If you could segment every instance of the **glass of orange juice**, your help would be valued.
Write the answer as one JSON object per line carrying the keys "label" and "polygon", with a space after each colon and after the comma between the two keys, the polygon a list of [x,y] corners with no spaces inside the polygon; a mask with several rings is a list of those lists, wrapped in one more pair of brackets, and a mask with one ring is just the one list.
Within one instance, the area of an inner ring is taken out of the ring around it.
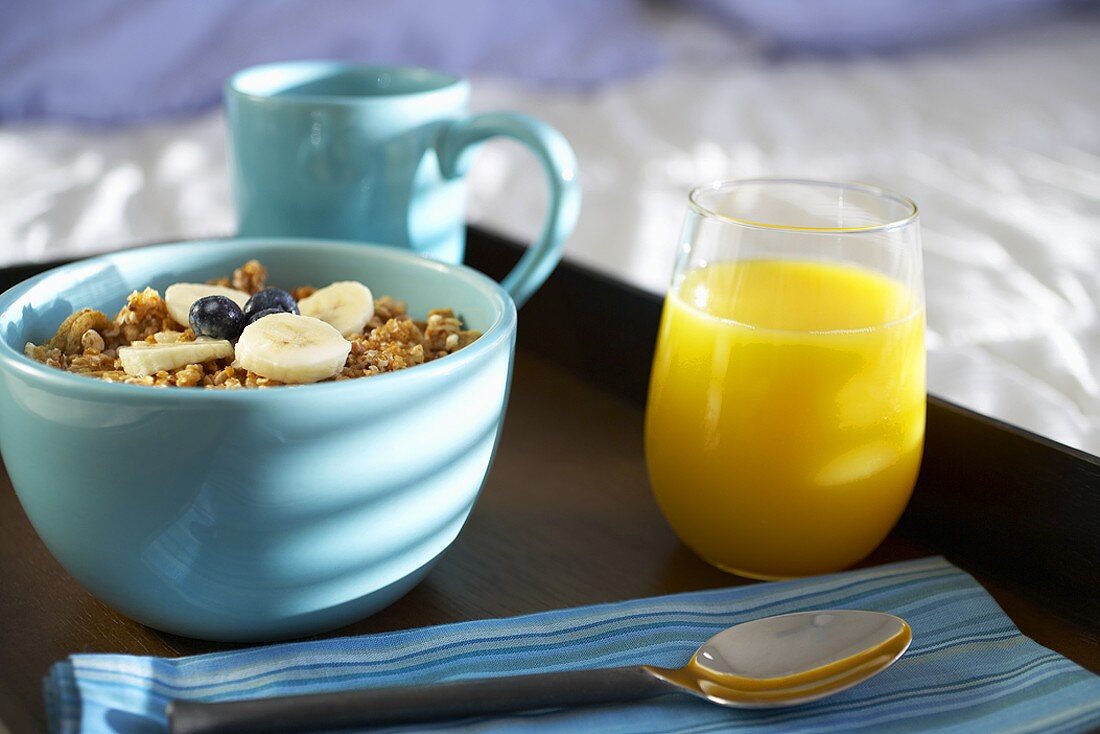
{"label": "glass of orange juice", "polygon": [[709,563],[739,575],[769,580],[841,570],[869,554],[891,530],[911,496],[922,454],[925,422],[924,298],[917,208],[909,198],[870,186],[808,180],[758,179],[715,183],[692,190],[669,293],[664,306],[647,403],[645,434],[647,464],[653,492],[665,517],[682,540]]}

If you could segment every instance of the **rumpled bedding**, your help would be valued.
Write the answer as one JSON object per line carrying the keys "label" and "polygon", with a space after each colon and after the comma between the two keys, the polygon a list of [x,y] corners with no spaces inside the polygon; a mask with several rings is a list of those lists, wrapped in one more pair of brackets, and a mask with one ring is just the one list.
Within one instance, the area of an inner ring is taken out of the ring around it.
{"label": "rumpled bedding", "polygon": [[[596,87],[542,87],[485,74],[474,76],[475,109],[515,108],[538,116],[560,128],[578,150],[584,193],[582,216],[566,257],[658,293],[666,287],[688,188],[707,180],[762,175],[814,176],[860,180],[896,189],[913,197],[922,209],[929,324],[929,388],[936,394],[1095,454],[1100,454],[1100,19],[1093,13],[999,33],[968,43],[872,58],[765,54],[752,40],[736,45],[711,24],[669,13],[660,26],[675,52],[659,68]],[[191,119],[123,128],[95,129],[36,124],[0,127],[0,265],[82,255],[145,241],[230,234],[234,225],[221,114],[215,111]],[[489,143],[470,174],[471,221],[525,240],[534,236],[540,225],[546,195],[537,165],[514,143]]]}

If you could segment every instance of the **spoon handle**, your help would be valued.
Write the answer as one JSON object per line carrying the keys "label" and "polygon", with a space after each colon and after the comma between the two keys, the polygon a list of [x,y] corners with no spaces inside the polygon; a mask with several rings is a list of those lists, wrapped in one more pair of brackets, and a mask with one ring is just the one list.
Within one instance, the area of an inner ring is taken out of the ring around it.
{"label": "spoon handle", "polygon": [[677,687],[656,677],[645,666],[583,670],[458,681],[428,685],[355,690],[342,692],[206,703],[180,700],[171,701],[168,708],[170,734],[212,734],[216,732],[252,733],[301,732],[397,724],[548,708],[638,700],[677,691]]}

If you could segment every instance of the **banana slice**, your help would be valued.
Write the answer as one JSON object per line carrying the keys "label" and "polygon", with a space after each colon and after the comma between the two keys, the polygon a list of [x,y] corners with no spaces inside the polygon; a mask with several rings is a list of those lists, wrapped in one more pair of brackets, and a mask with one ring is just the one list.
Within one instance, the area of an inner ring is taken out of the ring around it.
{"label": "banana slice", "polygon": [[267,378],[286,383],[311,383],[334,376],[343,370],[352,345],[333,326],[317,318],[286,313],[277,313],[256,320],[244,329],[236,344],[236,361],[241,367]]}
{"label": "banana slice", "polygon": [[372,294],[368,287],[358,281],[342,281],[330,284],[298,302],[298,306],[302,315],[317,318],[333,326],[344,336],[360,333],[374,315],[374,303]]}
{"label": "banana slice", "polygon": [[172,319],[185,328],[189,326],[189,312],[193,303],[200,298],[215,295],[226,296],[238,304],[242,309],[250,297],[248,293],[231,288],[215,285],[195,283],[176,283],[168,287],[165,291],[165,301],[168,312]]}
{"label": "banana slice", "polygon": [[148,376],[163,370],[171,370],[191,364],[197,364],[213,359],[224,359],[233,357],[234,350],[230,341],[200,338],[191,342],[174,343],[140,344],[119,348],[117,353],[126,374],[134,376]]}

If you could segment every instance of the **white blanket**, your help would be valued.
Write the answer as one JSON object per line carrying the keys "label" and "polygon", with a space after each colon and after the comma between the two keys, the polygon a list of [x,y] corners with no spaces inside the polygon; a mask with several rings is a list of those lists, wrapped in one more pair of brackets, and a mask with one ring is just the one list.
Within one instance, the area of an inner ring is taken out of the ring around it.
{"label": "white blanket", "polygon": [[[720,39],[691,34],[677,63],[657,75],[589,92],[541,92],[490,79],[474,80],[476,109],[513,108],[544,118],[561,129],[577,149],[585,194],[581,222],[567,248],[568,258],[658,292],[666,286],[688,188],[713,179],[762,175],[812,176],[860,180],[896,189],[913,197],[922,209],[928,301],[930,391],[1084,450],[1100,455],[1100,25],[1093,20],[1057,23],[952,47],[885,59],[768,61],[755,52],[723,50]],[[81,255],[145,241],[230,234],[234,227],[221,115],[215,114],[188,122],[107,132],[51,127],[0,128],[0,264]],[[528,239],[538,230],[545,197],[540,173],[517,145],[487,144],[471,175],[470,220],[517,237]]]}

